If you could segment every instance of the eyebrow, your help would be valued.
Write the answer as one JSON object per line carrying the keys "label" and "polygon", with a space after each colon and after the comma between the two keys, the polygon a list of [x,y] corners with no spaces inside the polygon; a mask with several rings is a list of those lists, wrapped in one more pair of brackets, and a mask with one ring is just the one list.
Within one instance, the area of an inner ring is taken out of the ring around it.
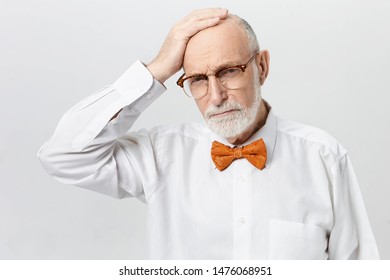
{"label": "eyebrow", "polygon": [[[216,70],[212,71],[213,73],[217,73],[221,70],[225,68],[233,67],[242,64],[238,64],[231,61],[227,61],[229,62],[225,62],[217,67],[213,68]],[[200,75],[208,75],[205,73],[193,73],[195,74],[187,75],[187,74],[184,76],[188,77],[186,78]]]}

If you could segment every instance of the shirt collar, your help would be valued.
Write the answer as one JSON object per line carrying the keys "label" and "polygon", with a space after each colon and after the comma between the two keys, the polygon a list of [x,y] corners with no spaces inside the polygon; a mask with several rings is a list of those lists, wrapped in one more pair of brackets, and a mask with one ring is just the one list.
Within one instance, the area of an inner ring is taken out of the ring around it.
{"label": "shirt collar", "polygon": [[[246,141],[240,146],[244,146],[249,144],[263,137],[263,139],[266,145],[267,151],[267,155],[266,168],[270,167],[274,152],[276,142],[277,132],[277,121],[276,117],[273,113],[272,107],[263,99],[263,101],[268,110],[268,114],[267,116],[266,123],[254,134]],[[228,146],[232,147],[235,145],[230,144],[226,139],[215,133],[211,131],[211,138]]]}

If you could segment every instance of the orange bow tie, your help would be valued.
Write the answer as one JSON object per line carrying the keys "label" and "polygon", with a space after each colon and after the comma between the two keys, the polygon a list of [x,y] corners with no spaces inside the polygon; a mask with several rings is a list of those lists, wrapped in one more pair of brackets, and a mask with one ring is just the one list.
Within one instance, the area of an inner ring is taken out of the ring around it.
{"label": "orange bow tie", "polygon": [[262,138],[248,145],[242,147],[238,147],[232,148],[221,143],[217,141],[212,142],[211,155],[212,159],[217,168],[221,171],[228,167],[235,159],[246,158],[249,162],[260,170],[264,168],[266,161],[267,157],[266,146]]}

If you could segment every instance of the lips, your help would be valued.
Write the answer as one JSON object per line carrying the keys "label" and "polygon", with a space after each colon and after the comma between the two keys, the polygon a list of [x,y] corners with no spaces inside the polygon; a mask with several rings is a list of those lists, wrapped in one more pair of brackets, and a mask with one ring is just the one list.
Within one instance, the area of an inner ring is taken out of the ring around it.
{"label": "lips", "polygon": [[236,109],[231,109],[233,110],[228,110],[223,112],[210,115],[210,118],[217,117],[221,117],[234,113],[240,111]]}

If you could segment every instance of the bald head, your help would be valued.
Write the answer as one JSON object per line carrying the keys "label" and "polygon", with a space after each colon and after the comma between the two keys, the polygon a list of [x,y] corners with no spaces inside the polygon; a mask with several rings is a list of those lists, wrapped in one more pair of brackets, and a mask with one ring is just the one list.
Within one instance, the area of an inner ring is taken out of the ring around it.
{"label": "bald head", "polygon": [[245,20],[235,15],[229,14],[227,18],[217,25],[206,29],[199,32],[190,39],[187,45],[184,60],[184,68],[186,71],[189,61],[198,61],[213,54],[218,58],[218,54],[223,52],[227,47],[231,47],[231,52],[226,54],[223,58],[225,60],[234,57],[240,53],[245,57],[259,50],[259,45],[256,36],[251,27]]}
{"label": "bald head", "polygon": [[248,22],[242,18],[238,16],[233,14],[229,14],[228,16],[228,20],[229,19],[236,21],[237,24],[241,26],[241,28],[245,31],[247,38],[249,47],[251,48],[252,52],[259,51],[260,49],[256,34],[254,32],[252,28]]}

